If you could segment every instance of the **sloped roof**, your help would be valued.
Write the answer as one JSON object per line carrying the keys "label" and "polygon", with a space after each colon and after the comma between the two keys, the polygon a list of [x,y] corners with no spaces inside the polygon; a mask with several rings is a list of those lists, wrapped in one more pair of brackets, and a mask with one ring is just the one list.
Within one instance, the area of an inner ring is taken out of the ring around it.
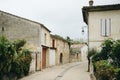
{"label": "sloped roof", "polygon": [[87,24],[88,24],[88,12],[92,12],[101,11],[107,11],[116,10],[120,10],[120,4],[113,4],[109,5],[105,5],[91,6],[85,6],[82,8],[83,18],[84,22]]}
{"label": "sloped roof", "polygon": [[0,10],[0,12],[4,13],[5,14],[13,16],[18,18],[32,22],[40,25],[46,29],[47,31],[51,32],[49,29],[42,24],[38,22],[28,19],[15,15],[10,13],[6,12]]}
{"label": "sloped roof", "polygon": [[67,40],[66,40],[62,37],[58,35],[55,35],[51,34],[51,36],[52,38],[61,40],[67,42]]}
{"label": "sloped roof", "polygon": [[81,48],[85,45],[83,44],[73,44],[72,43],[71,48]]}

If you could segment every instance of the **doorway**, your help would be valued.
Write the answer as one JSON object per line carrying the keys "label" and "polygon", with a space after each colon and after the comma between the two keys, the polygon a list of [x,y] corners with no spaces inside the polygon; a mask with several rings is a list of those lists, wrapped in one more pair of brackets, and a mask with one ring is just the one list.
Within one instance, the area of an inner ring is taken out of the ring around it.
{"label": "doorway", "polygon": [[43,47],[42,50],[42,69],[46,68],[46,51],[47,49]]}
{"label": "doorway", "polygon": [[63,62],[63,55],[64,54],[60,53],[60,64],[64,63]]}

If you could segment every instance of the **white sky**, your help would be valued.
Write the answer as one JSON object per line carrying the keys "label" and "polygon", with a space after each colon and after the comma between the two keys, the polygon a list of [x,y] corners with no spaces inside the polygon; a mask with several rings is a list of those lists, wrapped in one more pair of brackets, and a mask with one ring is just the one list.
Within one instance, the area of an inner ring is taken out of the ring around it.
{"label": "white sky", "polygon": [[[39,22],[43,24],[49,29],[51,30],[53,34],[57,34],[62,36],[64,37],[68,36],[73,39],[78,38],[76,39],[84,37],[83,36],[81,33],[81,28],[84,26],[86,26],[84,22],[83,21],[82,12],[81,8],[84,6],[88,6],[88,4],[89,0],[0,0],[0,10],[11,13],[15,15],[16,15],[32,20]],[[94,5],[99,5],[112,4],[116,4],[120,3],[120,0],[94,0]],[[84,35],[86,36],[86,32]]]}

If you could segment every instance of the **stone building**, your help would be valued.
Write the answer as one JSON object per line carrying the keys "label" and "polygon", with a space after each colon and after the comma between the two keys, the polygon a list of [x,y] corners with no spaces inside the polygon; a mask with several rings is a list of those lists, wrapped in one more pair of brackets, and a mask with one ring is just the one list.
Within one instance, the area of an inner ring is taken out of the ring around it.
{"label": "stone building", "polygon": [[88,52],[88,48],[86,44],[82,43],[75,43],[77,44],[72,44],[71,47],[70,51],[71,49],[70,54],[70,62],[84,61],[88,60],[87,59],[87,52],[88,54],[87,50]]}
{"label": "stone building", "polygon": [[[50,63],[49,65],[51,66],[54,65],[64,64],[69,62],[69,46],[67,41],[61,37],[57,35],[51,35],[51,42],[50,55],[54,55],[55,56],[50,56],[50,61],[49,59]],[[51,59],[52,59],[52,60],[51,61]]]}
{"label": "stone building", "polygon": [[46,57],[48,56],[50,43],[50,30],[44,26],[44,25],[34,21],[23,18],[12,14],[6,12],[0,11],[0,36],[2,36],[2,35],[7,37],[8,39],[12,41],[18,39],[23,39],[27,41],[27,44],[25,46],[31,50],[33,54],[32,55],[33,59],[31,64],[33,65],[31,67],[32,71],[40,70],[48,66],[48,59]]}
{"label": "stone building", "polygon": [[101,48],[100,46],[103,41],[109,38],[111,38],[115,40],[120,39],[120,25],[119,27],[120,23],[120,4],[106,5],[93,6],[92,4],[89,6],[84,6],[82,9],[84,22],[88,25],[89,34],[88,35],[88,42],[89,50],[93,48],[98,49],[96,50],[100,50]]}
{"label": "stone building", "polygon": [[85,61],[89,59],[87,59],[88,51],[88,46],[86,44],[82,44],[84,45],[81,47],[81,61]]}
{"label": "stone building", "polygon": [[81,50],[82,44],[78,43],[76,44],[72,44],[70,50],[70,62],[74,62],[81,61]]}
{"label": "stone building", "polygon": [[3,11],[0,11],[0,36],[6,36],[9,40],[13,41],[15,40],[22,39],[26,40],[27,43],[25,44],[27,45],[23,46],[31,51],[32,59],[31,65],[30,68],[30,72],[33,72],[44,69],[47,67],[60,64],[61,63],[68,63],[69,61],[69,47],[67,41],[62,38],[58,37],[55,36],[50,34],[51,31],[46,27],[42,24],[34,21],[17,16]]}

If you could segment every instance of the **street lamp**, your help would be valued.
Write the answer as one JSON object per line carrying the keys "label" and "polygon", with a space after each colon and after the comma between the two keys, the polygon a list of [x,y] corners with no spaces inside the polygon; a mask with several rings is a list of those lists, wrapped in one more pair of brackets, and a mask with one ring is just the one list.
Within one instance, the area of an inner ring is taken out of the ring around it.
{"label": "street lamp", "polygon": [[82,34],[84,34],[85,30],[84,32],[84,27],[82,27]]}

